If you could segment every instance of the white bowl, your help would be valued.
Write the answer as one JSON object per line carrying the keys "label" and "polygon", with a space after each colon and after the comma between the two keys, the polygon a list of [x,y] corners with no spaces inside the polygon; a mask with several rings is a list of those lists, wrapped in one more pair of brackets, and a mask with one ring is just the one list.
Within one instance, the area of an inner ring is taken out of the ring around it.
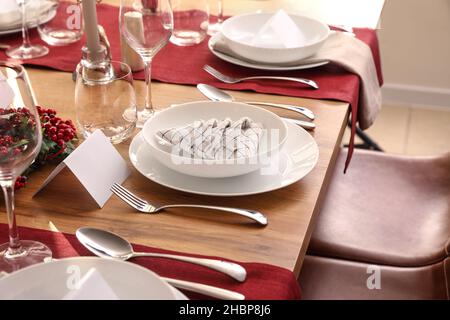
{"label": "white bowl", "polygon": [[[144,138],[152,151],[153,156],[160,162],[174,171],[193,176],[211,178],[217,178],[239,176],[259,169],[262,165],[270,163],[270,158],[277,153],[287,139],[287,127],[283,120],[275,114],[269,111],[242,103],[228,102],[192,102],[171,107],[157,113],[144,124],[143,131]],[[164,145],[155,135],[158,131],[170,128],[184,126],[198,120],[207,120],[212,118],[221,119],[229,118],[234,121],[238,120],[244,117],[248,117],[263,125],[263,133],[260,142],[258,153],[253,157],[222,160],[209,160],[193,159],[170,153],[171,149],[168,145]]]}
{"label": "white bowl", "polygon": [[269,64],[286,63],[290,63],[301,60],[313,55],[317,52],[328,37],[330,30],[327,25],[319,21],[305,16],[288,14],[305,36],[305,44],[300,46],[288,48],[284,47],[278,47],[271,45],[264,46],[251,44],[251,41],[264,25],[273,15],[272,13],[252,13],[250,14],[238,15],[228,19],[223,23],[222,30],[223,37],[228,47],[238,55],[254,61]]}

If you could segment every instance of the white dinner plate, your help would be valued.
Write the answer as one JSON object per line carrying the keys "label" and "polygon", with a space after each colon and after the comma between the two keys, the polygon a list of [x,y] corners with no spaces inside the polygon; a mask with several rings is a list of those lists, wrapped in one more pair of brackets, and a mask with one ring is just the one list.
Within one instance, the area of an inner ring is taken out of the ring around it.
{"label": "white dinner plate", "polygon": [[217,57],[227,62],[237,65],[250,68],[262,70],[279,71],[285,71],[307,69],[317,67],[328,64],[330,61],[326,61],[315,63],[307,64],[292,66],[280,66],[268,64],[264,64],[252,63],[245,61],[239,59],[214,50],[213,45],[222,34],[218,33],[209,38],[208,47],[211,52]]}
{"label": "white dinner plate", "polygon": [[[117,298],[124,299],[176,300],[187,299],[183,294],[168,284],[150,270],[133,263],[109,259],[105,259],[94,257],[78,257],[54,260],[50,262],[33,265],[10,274],[0,279],[0,299],[30,299],[59,300],[69,295],[74,280],[82,278],[86,273],[94,268],[100,275]],[[93,299],[112,299],[110,294],[102,290]],[[75,299],[92,299],[91,296],[78,295]]]}
{"label": "white dinner plate", "polygon": [[151,150],[140,133],[135,136],[129,148],[129,154],[131,162],[139,172],[152,181],[159,184],[173,189],[196,194],[216,196],[239,196],[257,194],[282,188],[298,181],[308,174],[315,166],[318,160],[319,150],[315,141],[308,132],[298,126],[288,123],[288,138],[278,155],[270,160],[270,164],[263,166],[260,170],[236,177],[222,178],[203,178],[186,175],[172,170],[162,164],[153,157]]}

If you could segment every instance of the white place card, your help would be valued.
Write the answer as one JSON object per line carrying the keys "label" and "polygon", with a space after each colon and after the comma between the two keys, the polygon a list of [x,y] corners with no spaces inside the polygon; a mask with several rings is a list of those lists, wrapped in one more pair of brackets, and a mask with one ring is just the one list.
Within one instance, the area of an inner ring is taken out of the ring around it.
{"label": "white place card", "polygon": [[0,107],[6,107],[10,105],[13,101],[14,97],[14,92],[13,90],[7,81],[7,79],[5,75],[0,71]]}
{"label": "white place card", "polygon": [[100,207],[102,208],[111,195],[110,187],[115,183],[121,184],[129,176],[130,171],[125,161],[113,146],[101,130],[97,130],[90,136],[79,146],[62,162],[54,169],[34,195],[40,192],[60,172],[66,167],[71,171]]}

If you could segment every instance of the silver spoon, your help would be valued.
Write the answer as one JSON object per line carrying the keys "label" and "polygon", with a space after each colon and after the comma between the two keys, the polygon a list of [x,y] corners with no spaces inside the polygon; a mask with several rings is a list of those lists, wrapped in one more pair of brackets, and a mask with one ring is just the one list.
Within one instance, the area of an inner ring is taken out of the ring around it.
{"label": "silver spoon", "polygon": [[[222,90],[210,85],[204,84],[198,84],[197,87],[199,91],[209,99],[213,101],[220,101],[233,102],[235,99],[228,93]],[[310,110],[306,108],[298,106],[293,105],[272,103],[262,102],[244,102],[252,105],[258,105],[267,106],[285,109],[299,113],[311,120],[315,119],[314,113]]]}
{"label": "silver spoon", "polygon": [[235,263],[220,260],[197,258],[171,254],[134,252],[130,243],[125,239],[114,233],[104,230],[88,227],[78,228],[76,232],[77,239],[89,250],[96,255],[99,251],[105,256],[116,259],[125,260],[123,261],[136,257],[149,257],[164,258],[182,261],[203,266],[226,274],[240,282],[246,281],[246,270],[241,266]]}
{"label": "silver spoon", "polygon": [[[165,277],[159,277],[174,287],[209,296],[219,299],[232,300],[244,300],[245,296],[237,292],[221,288],[194,282],[176,279]],[[110,257],[92,248],[88,249],[97,256],[101,258],[110,258]],[[52,261],[58,261],[59,259],[49,257],[44,259],[44,263],[48,263]],[[4,276],[8,275],[8,273],[2,272],[0,274],[0,279]]]}

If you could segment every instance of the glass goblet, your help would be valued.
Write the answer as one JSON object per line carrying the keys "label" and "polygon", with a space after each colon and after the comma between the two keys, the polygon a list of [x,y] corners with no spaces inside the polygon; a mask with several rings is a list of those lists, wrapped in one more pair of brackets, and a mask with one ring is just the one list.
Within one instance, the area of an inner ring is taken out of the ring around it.
{"label": "glass goblet", "polygon": [[40,242],[28,240],[20,240],[18,232],[14,207],[14,188],[16,179],[34,160],[40,151],[42,140],[42,135],[38,112],[34,104],[34,97],[28,85],[23,67],[6,63],[0,61],[0,91],[2,92],[0,104],[0,185],[4,195],[6,211],[9,229],[9,242],[4,244],[0,245],[0,271],[11,272],[39,262],[43,262],[45,258],[52,256],[51,250]]}
{"label": "glass goblet", "polygon": [[151,117],[154,113],[151,96],[151,65],[153,57],[167,44],[173,32],[173,15],[170,0],[153,0],[149,1],[135,0],[121,0],[119,21],[120,23],[120,31],[123,36],[130,47],[139,54],[144,63],[146,90],[144,109],[138,112],[138,116],[137,127],[142,127],[146,120]]}
{"label": "glass goblet", "polygon": [[[20,60],[36,58],[47,55],[49,51],[49,49],[43,45],[31,44],[28,31],[27,9],[28,0],[16,0],[17,4],[19,7],[21,13],[22,27],[22,44],[16,47],[12,47],[5,51],[6,55],[11,58]],[[40,2],[35,1],[38,5],[41,5]],[[41,10],[38,7],[37,10]]]}

